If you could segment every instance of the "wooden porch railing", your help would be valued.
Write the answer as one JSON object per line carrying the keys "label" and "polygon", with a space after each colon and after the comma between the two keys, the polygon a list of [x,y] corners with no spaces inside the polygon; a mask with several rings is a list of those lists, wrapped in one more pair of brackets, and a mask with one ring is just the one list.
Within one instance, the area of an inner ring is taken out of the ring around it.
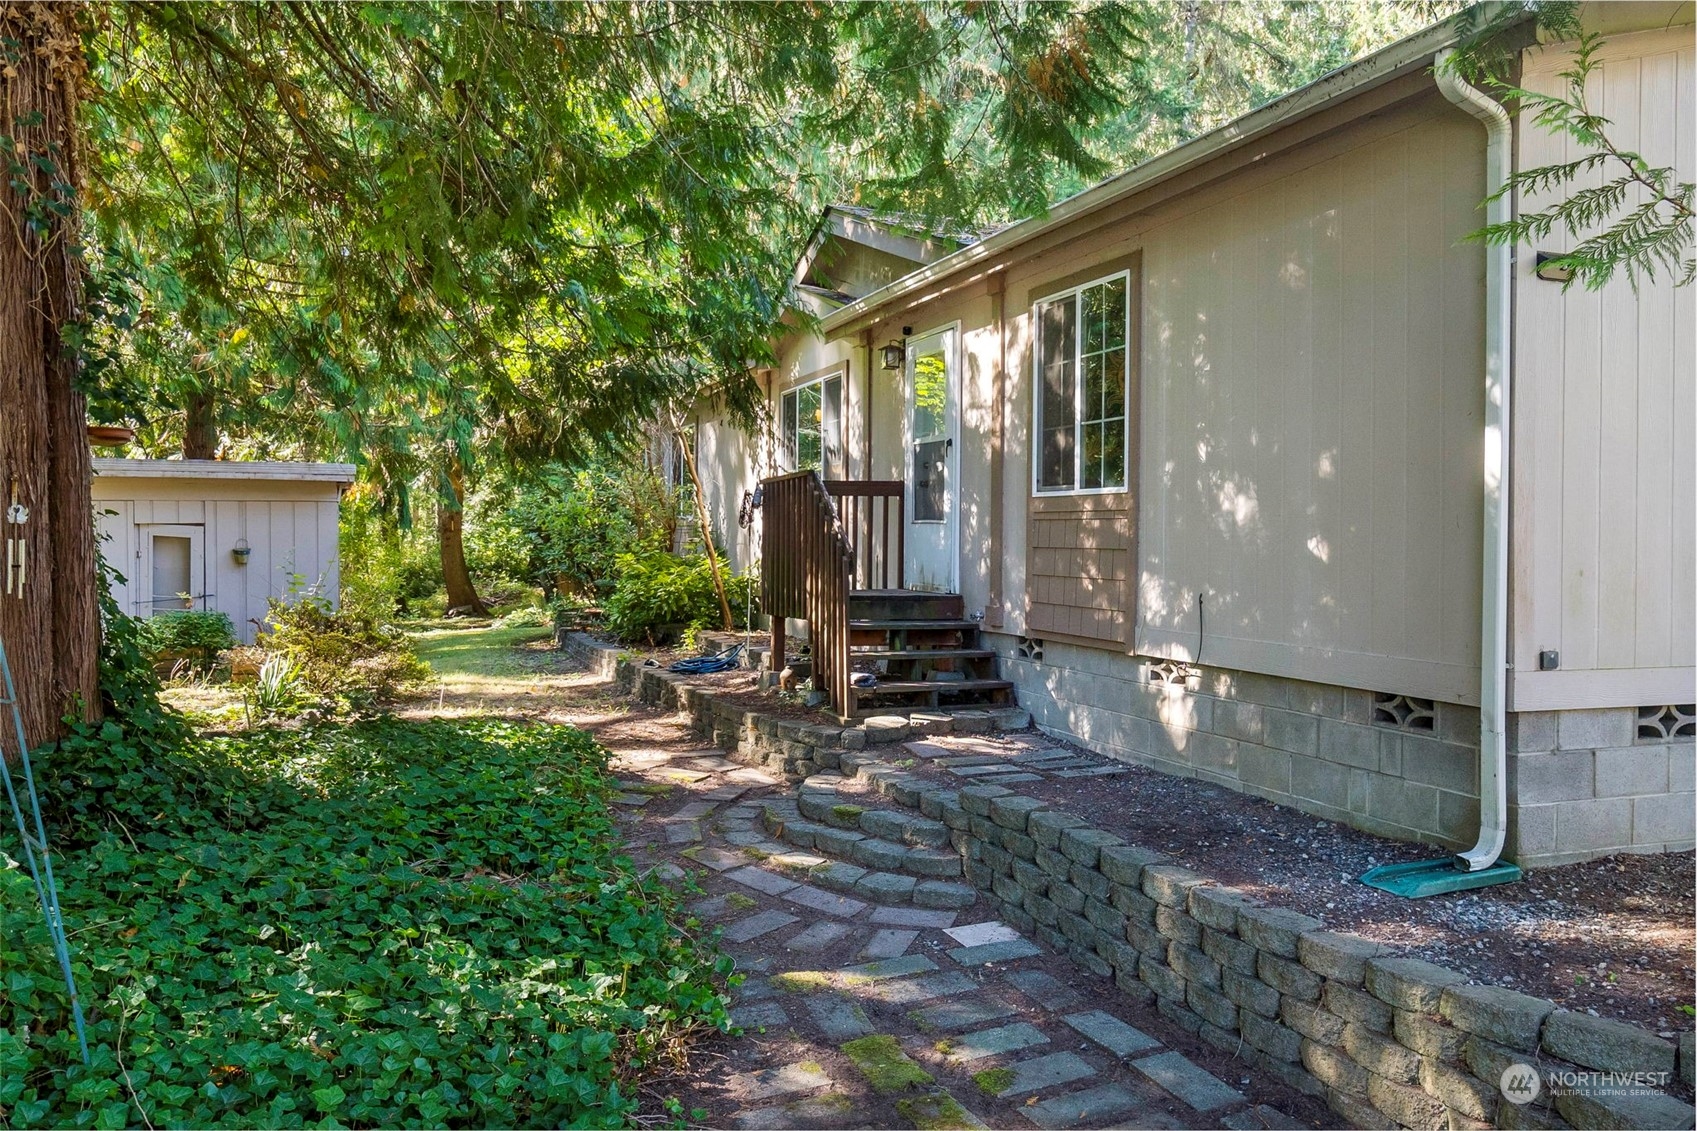
{"label": "wooden porch railing", "polygon": [[762,482],[763,503],[761,580],[762,607],[772,618],[772,669],[779,672],[785,665],[785,618],[805,619],[809,626],[814,688],[823,691],[840,715],[848,710],[850,676],[848,640],[848,612],[855,555],[829,493],[817,472],[804,471],[767,479]]}
{"label": "wooden porch railing", "polygon": [[836,503],[842,525],[848,536],[853,554],[853,584],[856,589],[900,589],[905,587],[905,484],[900,480],[828,480],[822,485]]}

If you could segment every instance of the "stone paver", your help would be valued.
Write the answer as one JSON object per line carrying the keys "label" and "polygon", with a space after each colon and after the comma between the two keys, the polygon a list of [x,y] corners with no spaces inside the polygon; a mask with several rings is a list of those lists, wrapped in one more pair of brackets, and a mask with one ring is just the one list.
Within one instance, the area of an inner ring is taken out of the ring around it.
{"label": "stone paver", "polygon": [[671,815],[676,819],[698,819],[711,813],[716,807],[716,803],[704,800],[688,802]]}
{"label": "stone paver", "polygon": [[951,949],[948,953],[952,959],[964,966],[973,966],[999,962],[1006,962],[1042,954],[1042,948],[1027,940],[1017,939]]}
{"label": "stone paver", "polygon": [[1134,1061],[1132,1067],[1200,1113],[1212,1111],[1244,1100],[1244,1095],[1205,1071],[1178,1052],[1169,1051]]}
{"label": "stone paver", "polygon": [[1223,1118],[1220,1124],[1229,1131],[1262,1131],[1267,1128],[1276,1131],[1296,1131],[1306,1125],[1269,1106],[1259,1105]]}
{"label": "stone paver", "polygon": [[746,1102],[821,1088],[831,1085],[831,1079],[820,1068],[791,1064],[733,1075],[725,1080],[726,1091],[740,1100]]}
{"label": "stone paver", "polygon": [[613,794],[612,799],[615,804],[635,808],[639,808],[647,805],[654,799],[651,795],[635,793],[627,793],[622,792]]}
{"label": "stone paver", "polygon": [[784,944],[786,949],[797,952],[810,953],[825,949],[851,933],[854,929],[847,924],[828,920],[823,920],[810,926],[790,939]]}
{"label": "stone paver", "polygon": [[1012,1015],[1017,1011],[1013,1007],[994,997],[981,994],[973,996],[954,999],[913,1011],[910,1016],[922,1030],[958,1031]]}
{"label": "stone paver", "polygon": [[881,907],[874,910],[869,922],[878,925],[900,926],[925,928],[930,927],[946,928],[952,925],[959,914],[953,911],[900,907]]}
{"label": "stone paver", "polygon": [[1009,1098],[1056,1087],[1080,1079],[1095,1075],[1095,1069],[1080,1057],[1068,1052],[1062,1052],[1010,1064],[1011,1077],[1005,1085],[993,1093],[999,1098]]}
{"label": "stone paver", "polygon": [[767,894],[778,895],[798,886],[797,882],[753,866],[749,866],[725,873],[726,878]]}
{"label": "stone paver", "polygon": [[938,974],[881,983],[870,988],[869,995],[887,1004],[899,1006],[917,1004],[941,997],[958,995],[980,990],[979,983],[962,973],[952,971]]}
{"label": "stone paver", "polygon": [[876,931],[862,949],[860,953],[862,957],[873,959],[895,958],[903,955],[918,937],[918,930],[887,928]]}
{"label": "stone paver", "polygon": [[688,784],[700,781],[710,776],[707,772],[674,767],[666,766],[655,771],[661,776]]}
{"label": "stone paver", "polygon": [[955,940],[962,947],[969,947],[993,943],[1013,941],[1022,937],[1019,932],[998,921],[994,920],[944,929],[944,933]]}
{"label": "stone paver", "polygon": [[1160,1041],[1103,1011],[1094,1010],[1065,1016],[1065,1023],[1080,1033],[1106,1048],[1122,1059],[1160,1047]]}
{"label": "stone paver", "polygon": [[[1049,1098],[1024,1109],[1024,1115],[1039,1127],[1055,1131],[1110,1119],[1128,1112],[1139,1106],[1139,1099],[1119,1085],[1108,1084],[1065,1095]],[[1147,1126],[1139,1121],[1137,1127]]]}
{"label": "stone paver", "polygon": [[864,902],[841,895],[806,886],[793,886],[781,894],[783,899],[806,908],[845,918],[853,918],[867,909],[868,905]]}
{"label": "stone paver", "polygon": [[844,968],[840,973],[856,981],[862,979],[874,980],[906,976],[911,974],[935,972],[938,968],[934,962],[922,955],[910,955],[875,961]]}
{"label": "stone paver", "polygon": [[1007,1025],[964,1035],[948,1041],[946,1057],[952,1062],[963,1063],[987,1057],[1006,1054],[1049,1043],[1049,1038],[1029,1023],[1017,1022]]}
{"label": "stone paver", "polygon": [[1092,776],[1110,776],[1130,773],[1130,768],[1125,766],[1098,766],[1093,768],[1059,770],[1054,776],[1061,778],[1070,778]]}
{"label": "stone paver", "polygon": [[1047,972],[1039,970],[1008,971],[1004,976],[1006,981],[1035,1002],[1057,1010],[1067,1009],[1083,1000],[1080,995]]}
{"label": "stone paver", "polygon": [[668,844],[675,845],[701,841],[702,835],[699,821],[678,819],[670,822],[663,826],[665,838]]}
{"label": "stone paver", "polygon": [[704,845],[684,852],[686,856],[717,871],[725,871],[746,864],[746,859],[740,854],[716,847]]}
{"label": "stone paver", "polygon": [[737,921],[725,928],[723,938],[734,943],[748,942],[799,921],[797,917],[777,910],[767,910]]}
{"label": "stone paver", "polygon": [[803,1003],[807,1011],[824,1036],[833,1043],[839,1043],[872,1033],[874,1029],[863,1010],[855,1003],[832,994],[818,993],[804,997]]}
{"label": "stone paver", "polygon": [[776,1026],[786,1024],[790,1018],[781,1003],[774,1001],[767,1001],[737,1007],[731,1011],[732,1022],[746,1029]]}

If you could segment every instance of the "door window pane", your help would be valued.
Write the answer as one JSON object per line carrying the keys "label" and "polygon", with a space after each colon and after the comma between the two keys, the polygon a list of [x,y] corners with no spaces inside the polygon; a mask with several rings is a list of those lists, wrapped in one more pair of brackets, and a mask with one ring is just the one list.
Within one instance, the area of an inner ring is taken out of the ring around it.
{"label": "door window pane", "polygon": [[944,438],[919,442],[914,445],[913,488],[913,522],[942,522],[945,518],[948,465],[948,440]]}
{"label": "door window pane", "polygon": [[176,608],[193,608],[193,595],[191,574],[192,545],[189,537],[155,535],[152,539],[152,607],[154,611]]}
{"label": "door window pane", "polygon": [[946,418],[948,389],[945,354],[940,350],[916,356],[914,362],[914,399],[913,430],[915,441],[945,436],[947,427]]}

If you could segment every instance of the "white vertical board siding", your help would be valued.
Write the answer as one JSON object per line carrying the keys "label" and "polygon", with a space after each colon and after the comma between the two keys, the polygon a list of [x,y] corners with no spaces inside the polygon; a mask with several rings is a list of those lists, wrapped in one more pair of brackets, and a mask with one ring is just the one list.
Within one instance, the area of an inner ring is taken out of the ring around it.
{"label": "white vertical board siding", "polygon": [[1138,651],[1287,676],[1465,702],[1477,702],[1483,391],[1483,253],[1459,240],[1478,225],[1483,183],[1483,134],[1475,121],[1436,99],[1408,124],[1149,230],[1145,243],[1144,384]]}
{"label": "white vertical board siding", "polygon": [[[1518,711],[1691,702],[1697,633],[1693,523],[1693,432],[1697,359],[1693,353],[1693,294],[1666,277],[1634,286],[1623,276],[1597,292],[1536,279],[1535,252],[1566,250],[1573,238],[1559,232],[1518,252],[1515,367],[1512,706]],[[1692,139],[1697,126],[1697,80],[1691,28],[1610,37],[1585,92],[1591,109],[1610,119],[1609,136],[1620,148],[1641,153],[1652,166],[1675,166],[1680,182],[1697,178]],[[1518,165],[1526,169],[1584,157],[1572,140],[1541,129],[1524,116],[1520,122]],[[1551,48],[1528,53],[1523,81],[1530,90],[1565,94],[1568,51]],[[1559,669],[1539,672],[1539,653],[1559,651]],[[1546,207],[1549,198],[1528,196],[1519,203],[1523,213]],[[1603,183],[1600,171],[1576,187]]]}

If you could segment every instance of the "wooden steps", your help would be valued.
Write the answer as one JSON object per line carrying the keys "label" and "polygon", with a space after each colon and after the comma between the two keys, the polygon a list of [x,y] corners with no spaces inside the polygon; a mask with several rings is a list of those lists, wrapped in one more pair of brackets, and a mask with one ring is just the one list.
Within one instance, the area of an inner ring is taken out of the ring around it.
{"label": "wooden steps", "polygon": [[979,646],[979,623],[965,616],[964,599],[958,594],[883,589],[854,591],[849,598],[849,660],[857,672],[874,674],[876,686],[851,686],[847,716],[962,706],[1005,706],[1014,704],[1012,683],[997,676],[995,651]]}

